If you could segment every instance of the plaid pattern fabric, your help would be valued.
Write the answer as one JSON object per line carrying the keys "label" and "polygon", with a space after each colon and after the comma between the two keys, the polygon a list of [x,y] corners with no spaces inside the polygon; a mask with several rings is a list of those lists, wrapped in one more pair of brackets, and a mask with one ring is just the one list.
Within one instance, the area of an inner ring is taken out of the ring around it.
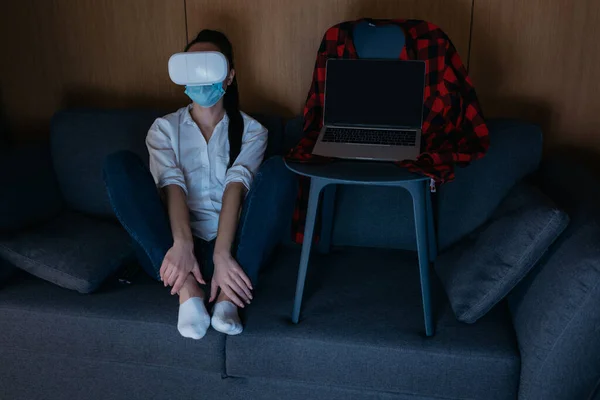
{"label": "plaid pattern fabric", "polygon": [[[485,123],[475,90],[464,66],[454,46],[446,34],[438,27],[428,22],[416,20],[368,20],[377,25],[396,24],[403,29],[407,43],[398,57],[402,60],[421,60],[426,62],[426,73],[424,99],[424,111],[422,132],[423,152],[416,161],[404,161],[398,164],[413,172],[421,173],[430,177],[440,184],[454,179],[454,165],[463,166],[484,156],[489,146],[488,128]],[[319,49],[313,75],[313,79],[304,110],[304,137],[287,156],[289,160],[299,162],[328,162],[326,158],[312,155],[312,150],[323,124],[324,91],[327,59],[332,58],[357,59],[358,55],[352,40],[353,27],[364,20],[342,22],[328,29],[324,36]],[[302,243],[308,196],[308,179],[301,179],[300,191],[294,218],[294,238],[297,243]]]}

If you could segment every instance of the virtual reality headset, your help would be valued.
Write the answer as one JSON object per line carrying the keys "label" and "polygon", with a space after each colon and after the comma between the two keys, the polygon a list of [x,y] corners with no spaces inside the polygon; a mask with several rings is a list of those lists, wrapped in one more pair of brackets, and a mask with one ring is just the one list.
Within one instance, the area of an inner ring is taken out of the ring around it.
{"label": "virtual reality headset", "polygon": [[169,75],[171,80],[176,84],[180,85],[195,86],[209,85],[222,82],[226,79],[228,72],[228,65],[226,57],[221,52],[208,51],[206,52],[191,52],[177,53],[170,57],[168,64]]}

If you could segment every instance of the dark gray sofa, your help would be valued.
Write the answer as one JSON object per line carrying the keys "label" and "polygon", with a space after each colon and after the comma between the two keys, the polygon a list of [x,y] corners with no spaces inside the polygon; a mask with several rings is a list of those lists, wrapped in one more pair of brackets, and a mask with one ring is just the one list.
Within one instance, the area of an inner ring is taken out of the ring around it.
{"label": "dark gray sofa", "polygon": [[[86,296],[14,270],[5,260],[0,266],[0,275],[11,273],[0,289],[0,399],[344,399],[595,399],[600,373],[600,265],[593,259],[599,246],[570,249],[570,238],[582,233],[596,235],[594,196],[600,197],[593,187],[581,187],[584,171],[574,179],[561,163],[550,163],[540,169],[538,183],[572,214],[572,224],[548,255],[508,297],[474,325],[458,323],[434,274],[433,284],[436,336],[425,338],[423,326],[410,200],[400,189],[344,187],[338,191],[333,233],[334,250],[329,254],[315,254],[310,266],[301,323],[293,326],[290,319],[300,249],[286,239],[262,274],[255,300],[244,316],[246,330],[238,337],[225,337],[211,330],[202,341],[185,340],[176,332],[177,300],[141,272],[134,276],[130,285],[118,282],[118,272],[94,293]],[[159,112],[78,110],[58,113],[52,123],[50,157],[40,149],[28,159],[23,151],[13,169],[7,193],[2,195],[2,230],[0,247],[35,239],[38,247],[57,245],[51,237],[71,238],[60,245],[87,248],[73,257],[87,258],[118,257],[123,264],[131,261],[126,238],[112,253],[89,242],[125,237],[112,215],[102,183],[101,164],[107,153],[128,148],[147,158],[143,140],[148,127]],[[440,250],[448,248],[486,221],[515,183],[537,171],[541,156],[541,132],[536,126],[512,121],[490,121],[492,147],[487,157],[457,172],[457,180],[440,188],[437,205]],[[257,117],[270,131],[269,155],[283,154],[299,137],[300,120],[289,121],[284,132],[280,118]],[[580,273],[563,261],[565,250],[572,259],[589,254]],[[96,237],[78,235],[79,230],[91,230]],[[578,197],[564,194],[577,189]],[[101,220],[103,229],[91,229]],[[22,198],[37,200],[25,205]],[[557,329],[554,339],[545,336]],[[2,160],[14,159],[15,151]]]}

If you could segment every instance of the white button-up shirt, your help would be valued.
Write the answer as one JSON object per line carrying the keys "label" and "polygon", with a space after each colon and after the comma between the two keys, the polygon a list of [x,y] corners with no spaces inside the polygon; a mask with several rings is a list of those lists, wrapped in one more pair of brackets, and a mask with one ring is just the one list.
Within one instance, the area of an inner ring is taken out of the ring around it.
{"label": "white button-up shirt", "polygon": [[162,188],[169,185],[179,185],[187,195],[187,202],[190,212],[191,228],[194,235],[208,241],[216,238],[223,194],[227,185],[233,182],[241,182],[248,190],[264,156],[268,139],[267,129],[243,112],[244,129],[240,154],[229,169],[229,147],[228,133],[229,119],[226,115],[215,127],[212,135],[207,143],[198,126],[190,116],[191,105],[156,120],[149,130],[146,140],[146,144],[149,152],[150,170],[158,187]]}

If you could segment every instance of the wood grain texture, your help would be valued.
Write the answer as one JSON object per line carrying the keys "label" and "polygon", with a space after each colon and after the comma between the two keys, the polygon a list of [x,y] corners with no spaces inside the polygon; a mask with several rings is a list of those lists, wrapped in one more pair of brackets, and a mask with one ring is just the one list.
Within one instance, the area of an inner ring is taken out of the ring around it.
{"label": "wood grain texture", "polygon": [[486,116],[505,116],[523,118],[540,124],[544,130],[547,150],[572,147],[600,151],[600,36],[600,2],[596,0],[475,0],[470,72],[476,86]]}
{"label": "wood grain texture", "polygon": [[438,25],[448,33],[466,63],[468,51],[472,0],[254,0],[250,1],[234,0],[187,0],[188,36],[190,40],[202,29],[207,28],[220,30],[227,34],[233,44],[243,109],[248,112],[266,112],[277,113],[289,117],[300,113],[305,102],[312,76],[317,50],[324,33],[330,26],[343,21],[364,17],[379,18],[413,18],[427,20]]}
{"label": "wood grain texture", "polygon": [[61,107],[76,106],[111,107],[152,107],[169,109],[186,101],[181,89],[170,82],[167,70],[167,62],[170,55],[183,49],[186,43],[184,0],[20,0],[2,3],[0,17],[0,40],[3,60],[0,66],[0,86],[2,106],[12,128],[19,138],[45,136],[50,116]]}

